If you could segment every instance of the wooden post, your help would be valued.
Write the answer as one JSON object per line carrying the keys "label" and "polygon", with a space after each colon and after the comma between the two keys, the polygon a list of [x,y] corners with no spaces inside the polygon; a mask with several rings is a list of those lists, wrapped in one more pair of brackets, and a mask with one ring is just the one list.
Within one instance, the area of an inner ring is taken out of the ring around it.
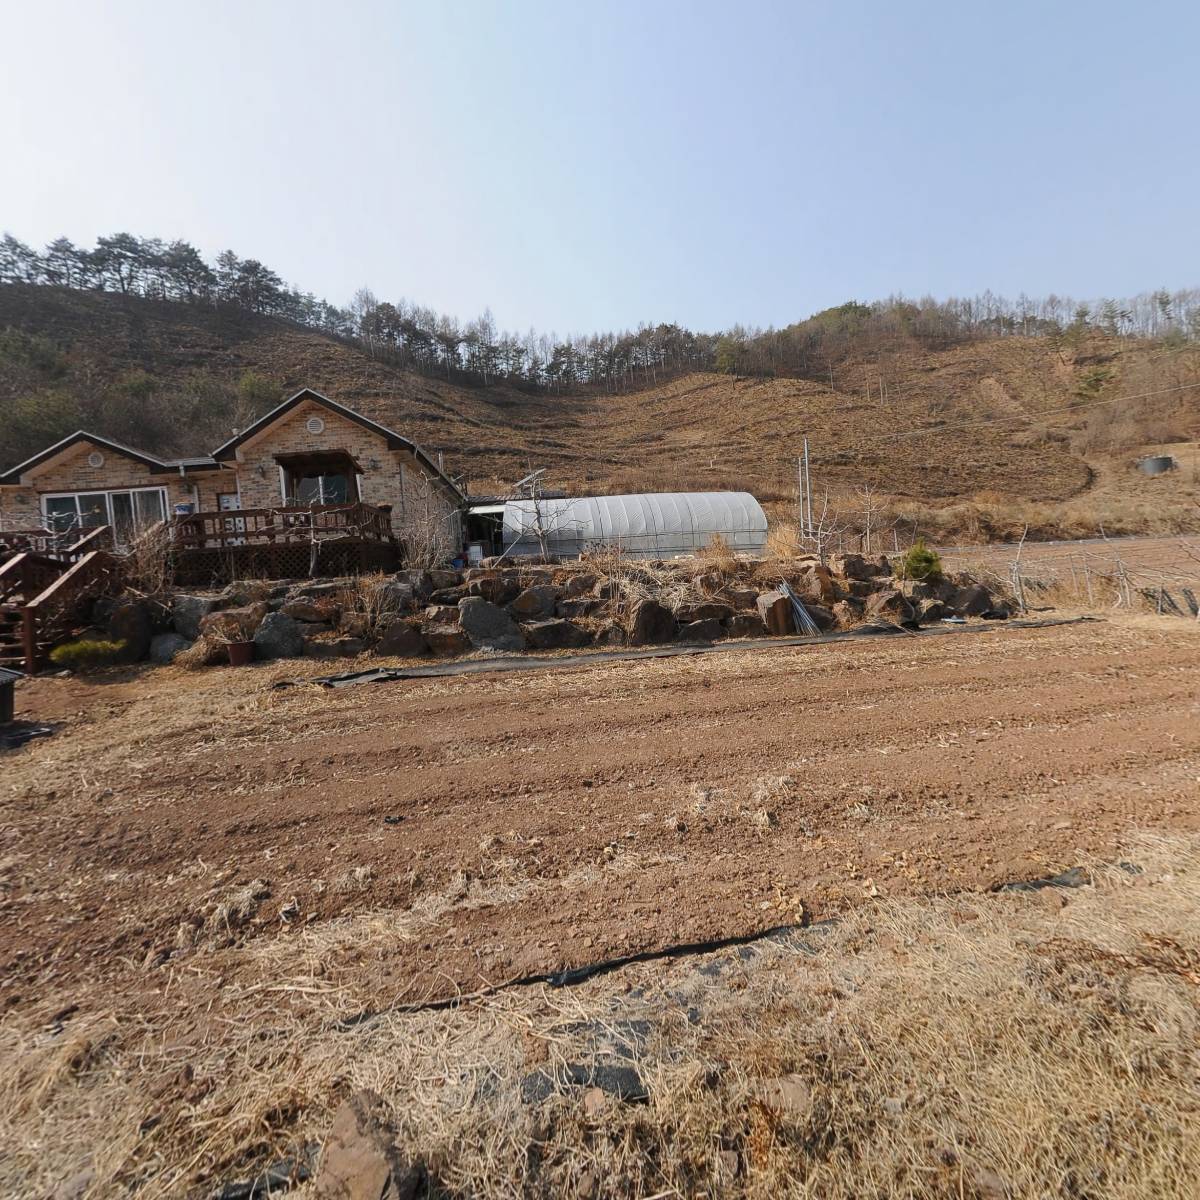
{"label": "wooden post", "polygon": [[35,674],[39,668],[38,626],[37,609],[26,605],[22,610],[22,638],[26,672],[31,675]]}

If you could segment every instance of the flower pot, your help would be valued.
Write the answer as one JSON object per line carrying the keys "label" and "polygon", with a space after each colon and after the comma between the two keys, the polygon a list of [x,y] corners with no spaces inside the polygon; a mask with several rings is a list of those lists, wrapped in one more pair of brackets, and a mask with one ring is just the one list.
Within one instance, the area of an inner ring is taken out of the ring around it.
{"label": "flower pot", "polygon": [[255,645],[253,641],[239,641],[226,643],[230,666],[244,666],[253,662],[255,655]]}

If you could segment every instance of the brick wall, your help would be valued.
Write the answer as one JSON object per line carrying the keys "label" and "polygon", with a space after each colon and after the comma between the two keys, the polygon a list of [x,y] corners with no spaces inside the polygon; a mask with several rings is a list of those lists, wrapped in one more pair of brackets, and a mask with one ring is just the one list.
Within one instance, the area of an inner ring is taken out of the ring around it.
{"label": "brick wall", "polygon": [[[181,477],[177,474],[152,474],[147,466],[103,446],[81,443],[47,470],[34,472],[30,488],[0,490],[0,528],[29,528],[42,525],[40,496],[50,493],[108,491],[141,487],[166,487],[168,516],[176,503],[198,503],[197,511],[217,511],[219,493],[240,493],[240,508],[275,508],[284,505],[277,454],[346,450],[362,468],[361,497],[366,504],[392,506],[393,529],[398,536],[427,545],[434,540],[446,554],[462,547],[457,495],[409,451],[389,449],[385,438],[321,406],[306,402],[237,450],[237,461],[218,471]],[[321,433],[309,433],[305,423],[314,415],[325,423]],[[105,456],[103,466],[92,468],[86,459],[96,449]]]}
{"label": "brick wall", "polygon": [[[30,528],[42,525],[41,497],[48,494],[120,490],[128,488],[161,487],[167,490],[167,515],[176,502],[192,502],[192,479],[173,474],[152,474],[148,466],[104,446],[81,442],[44,470],[36,469],[32,472],[30,486],[0,491],[0,524],[7,528]],[[94,452],[100,452],[104,461],[100,467],[92,467],[87,458]]]}
{"label": "brick wall", "polygon": [[[256,439],[238,448],[236,468],[243,508],[275,508],[284,504],[277,454],[344,450],[351,455],[363,471],[360,481],[362,502],[373,505],[392,505],[394,530],[404,537],[406,522],[419,514],[422,525],[428,523],[430,511],[446,551],[456,550],[461,539],[457,519],[457,501],[452,492],[408,451],[389,449],[385,438],[319,405],[307,401],[262,432]],[[325,423],[321,433],[309,433],[305,423],[315,415]]]}

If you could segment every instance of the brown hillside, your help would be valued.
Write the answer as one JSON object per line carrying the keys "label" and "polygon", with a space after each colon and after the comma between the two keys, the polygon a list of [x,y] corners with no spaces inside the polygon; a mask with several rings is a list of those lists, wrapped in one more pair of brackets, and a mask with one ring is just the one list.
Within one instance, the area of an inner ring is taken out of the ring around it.
{"label": "brown hillside", "polygon": [[[277,398],[308,385],[397,428],[432,451],[444,451],[448,469],[466,475],[474,492],[503,487],[534,466],[547,468],[547,484],[573,490],[609,491],[744,487],[779,505],[794,497],[796,459],[804,434],[811,438],[814,484],[846,497],[865,484],[924,512],[965,504],[1087,505],[1101,479],[1104,503],[1165,484],[1138,477],[1126,467],[1136,448],[1196,437],[1199,389],[1120,406],[1109,399],[1200,379],[1200,357],[1193,351],[1097,337],[1069,351],[1046,339],[1003,339],[930,352],[903,351],[850,358],[835,366],[832,380],[734,378],[716,374],[691,374],[651,389],[622,395],[536,395],[501,386],[480,389],[413,374],[371,358],[358,346],[276,320],[157,301],[38,287],[0,286],[0,327],[45,337],[61,351],[66,371],[47,383],[10,358],[0,357],[0,399],[38,411],[43,395],[69,393],[84,409],[132,373],[145,373],[155,406],[179,417],[146,429],[147,449],[203,453]],[[269,385],[232,412],[178,399],[202,383],[232,397],[249,372]],[[1151,514],[1185,505],[1173,522],[1192,518],[1193,496],[1172,494],[1163,504],[1148,500]],[[0,411],[0,460],[10,461],[32,449],[7,436]],[[93,421],[103,433],[107,417],[101,404]],[[1057,411],[1090,396],[1084,407],[1065,414]]]}

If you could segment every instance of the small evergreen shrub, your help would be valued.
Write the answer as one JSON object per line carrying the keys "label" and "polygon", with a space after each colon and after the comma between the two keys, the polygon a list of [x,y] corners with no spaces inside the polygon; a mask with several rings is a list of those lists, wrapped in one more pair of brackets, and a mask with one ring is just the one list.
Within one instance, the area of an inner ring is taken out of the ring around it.
{"label": "small evergreen shrub", "polygon": [[113,663],[126,647],[125,641],[117,641],[80,639],[76,641],[65,643],[51,650],[49,657],[54,664],[63,668],[81,672],[95,669]]}
{"label": "small evergreen shrub", "polygon": [[943,573],[941,560],[937,552],[926,545],[924,539],[918,539],[900,559],[898,573],[902,579],[936,581],[942,578]]}

